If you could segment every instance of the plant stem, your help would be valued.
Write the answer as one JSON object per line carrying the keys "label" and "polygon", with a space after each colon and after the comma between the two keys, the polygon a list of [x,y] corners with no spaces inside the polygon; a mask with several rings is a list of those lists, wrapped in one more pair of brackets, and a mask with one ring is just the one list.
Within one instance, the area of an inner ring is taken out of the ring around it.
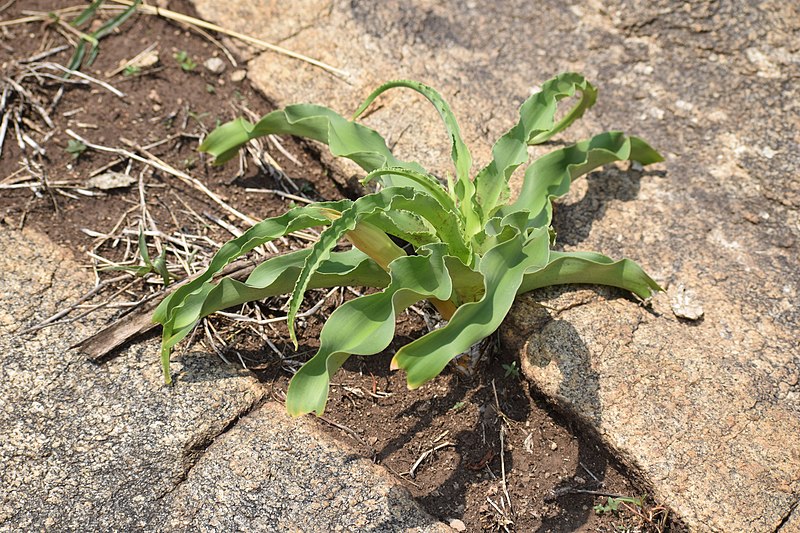
{"label": "plant stem", "polygon": [[448,321],[451,319],[457,308],[456,304],[451,300],[441,300],[432,298],[430,301],[441,315],[443,319]]}

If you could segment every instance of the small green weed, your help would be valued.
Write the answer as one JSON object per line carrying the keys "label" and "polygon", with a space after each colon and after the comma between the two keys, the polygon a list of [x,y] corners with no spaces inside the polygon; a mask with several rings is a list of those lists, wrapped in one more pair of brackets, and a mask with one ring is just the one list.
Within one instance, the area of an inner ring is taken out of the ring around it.
{"label": "small green weed", "polygon": [[71,156],[73,160],[77,160],[87,149],[87,146],[83,142],[73,139],[69,139],[67,145],[65,149]]}
{"label": "small green weed", "polygon": [[[83,66],[91,66],[99,53],[99,45],[100,41],[124,23],[137,9],[142,0],[136,0],[127,8],[114,17],[104,22],[93,32],[89,34],[83,32],[79,29],[93,19],[97,11],[105,0],[93,0],[69,25],[72,32],[78,33],[80,40],[68,64],[69,70],[79,70]],[[54,20],[59,24],[66,24],[54,15]]]}
{"label": "small green weed", "polygon": [[639,509],[643,507],[644,503],[644,497],[612,497],[608,496],[606,504],[598,504],[593,507],[593,510],[598,514],[615,513],[619,511],[619,506],[622,504],[630,504]]}
{"label": "small green weed", "polygon": [[510,364],[503,364],[501,365],[505,372],[505,377],[513,376],[515,378],[520,378],[520,371],[515,360]]}
{"label": "small green weed", "polygon": [[450,408],[450,411],[457,412],[458,412],[464,408],[466,404],[467,403],[463,401],[459,401]]}
{"label": "small green weed", "polygon": [[181,69],[186,72],[191,72],[197,68],[197,63],[190,57],[186,51],[180,51],[175,53],[173,57],[179,64]]}
{"label": "small green weed", "polygon": [[138,251],[143,264],[139,266],[119,265],[104,267],[103,270],[125,271],[130,272],[139,277],[143,277],[153,272],[157,273],[161,276],[164,286],[170,285],[171,280],[171,276],[167,268],[166,259],[166,249],[164,249],[155,261],[151,260],[147,245],[144,231],[140,227],[138,239]]}
{"label": "small green weed", "polygon": [[124,68],[123,72],[123,76],[127,77],[131,77],[139,75],[141,72],[141,67],[140,67],[136,65],[129,65]]}

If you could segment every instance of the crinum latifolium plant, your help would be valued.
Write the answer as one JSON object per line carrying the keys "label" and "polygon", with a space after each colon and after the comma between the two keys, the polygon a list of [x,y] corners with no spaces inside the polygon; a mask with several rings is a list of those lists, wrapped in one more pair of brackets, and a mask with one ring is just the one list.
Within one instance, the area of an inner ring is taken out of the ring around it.
{"label": "crinum latifolium plant", "polygon": [[[578,119],[596,100],[597,90],[580,75],[566,72],[544,83],[520,108],[518,122],[494,144],[491,162],[471,178],[472,159],[450,108],[438,92],[416,81],[395,81],[384,84],[369,95],[350,121],[325,106],[306,104],[292,105],[268,114],[255,124],[238,119],[216,128],[199,147],[223,164],[251,139],[270,134],[289,134],[325,143],[334,156],[349,158],[364,170],[363,184],[378,186],[376,191],[356,199],[313,203],[259,223],[220,248],[203,274],[179,288],[157,308],[154,320],[163,325],[162,360],[165,379],[170,382],[169,360],[171,348],[188,334],[200,319],[224,308],[281,294],[289,294],[288,323],[290,337],[297,347],[294,323],[306,289],[353,285],[381,289],[342,304],[329,317],[320,334],[320,349],[292,378],[287,393],[286,408],[292,416],[325,410],[331,378],[351,355],[374,355],[386,349],[393,339],[397,315],[410,306],[428,299],[447,323],[407,344],[394,354],[390,367],[405,370],[409,388],[416,388],[437,376],[449,362],[498,329],[517,295],[545,286],[575,283],[603,284],[622,288],[646,299],[660,288],[635,262],[625,259],[615,261],[597,253],[553,251],[552,199],[565,195],[574,179],[609,162],[631,160],[646,165],[663,160],[659,154],[640,138],[609,131],[546,154],[527,166],[519,196],[511,200],[509,176],[529,159],[528,146],[546,141]],[[443,182],[418,164],[397,159],[377,132],[355,121],[381,93],[400,86],[420,93],[435,107],[449,135],[455,175]],[[307,248],[272,257],[257,266],[244,282],[226,278],[214,283],[212,279],[225,265],[263,244],[293,232],[313,227],[323,227],[319,239]],[[559,100],[574,97],[575,104],[561,119],[555,119]],[[409,254],[395,242],[409,243],[414,251]],[[344,240],[353,245],[345,251],[337,251]]]}

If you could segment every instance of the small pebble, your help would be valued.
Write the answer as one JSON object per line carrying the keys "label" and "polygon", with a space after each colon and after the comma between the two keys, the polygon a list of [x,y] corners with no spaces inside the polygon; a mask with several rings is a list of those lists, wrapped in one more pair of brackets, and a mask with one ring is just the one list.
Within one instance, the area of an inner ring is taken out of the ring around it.
{"label": "small pebble", "polygon": [[704,316],[704,310],[702,304],[698,301],[694,292],[685,288],[683,284],[678,284],[669,288],[668,292],[671,298],[671,305],[673,313],[678,317],[690,320],[698,320]]}
{"label": "small pebble", "polygon": [[462,520],[456,519],[451,519],[449,522],[450,527],[457,531],[461,532],[466,531],[466,526]]}
{"label": "small pebble", "polygon": [[210,72],[214,74],[220,74],[224,71],[226,66],[224,61],[218,57],[211,57],[204,62],[205,68]]}
{"label": "small pebble", "polygon": [[89,179],[86,183],[87,187],[103,190],[108,190],[127,187],[132,185],[138,181],[137,178],[130,175],[118,172],[109,171]]}
{"label": "small pebble", "polygon": [[232,82],[236,83],[240,82],[244,80],[247,74],[245,70],[236,70],[231,73],[230,78]]}
{"label": "small pebble", "polygon": [[761,153],[764,157],[768,159],[772,159],[777,153],[777,151],[773,150],[770,146],[766,146],[761,149]]}
{"label": "small pebble", "polygon": [[550,447],[551,450],[553,451],[557,450],[558,446],[556,442],[551,442]]}

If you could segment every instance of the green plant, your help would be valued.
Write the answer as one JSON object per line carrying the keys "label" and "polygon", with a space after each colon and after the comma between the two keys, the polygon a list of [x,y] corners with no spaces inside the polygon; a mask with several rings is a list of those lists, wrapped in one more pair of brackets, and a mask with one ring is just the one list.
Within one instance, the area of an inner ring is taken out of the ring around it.
{"label": "green plant", "polygon": [[[76,47],[68,65],[69,70],[79,70],[82,65],[91,66],[99,52],[99,42],[121,25],[134,13],[142,0],[136,0],[127,8],[116,16],[108,20],[99,26],[97,30],[89,34],[81,32],[79,28],[91,20],[105,0],[95,0],[68,25],[70,30],[77,33],[81,39]],[[56,17],[56,22],[64,24]],[[87,44],[89,48],[87,57]]]}
{"label": "green plant", "polygon": [[67,145],[65,149],[71,156],[73,160],[77,160],[88,148],[83,142],[73,139],[69,139]]}
{"label": "green plant", "polygon": [[127,77],[131,77],[139,75],[141,72],[141,67],[140,67],[136,65],[129,65],[124,68],[123,72],[123,76]]}
{"label": "green plant", "polygon": [[515,378],[520,378],[520,371],[515,360],[510,364],[503,364],[501,365],[505,372],[504,377],[512,376]]}
{"label": "green plant", "polygon": [[138,240],[138,249],[141,260],[144,264],[139,266],[123,265],[115,265],[102,268],[102,270],[108,270],[125,271],[130,272],[137,276],[143,277],[152,272],[156,272],[161,276],[164,286],[168,286],[171,280],[171,276],[167,268],[166,259],[166,248],[162,251],[155,261],[151,260],[146,241],[144,230],[140,226]]}
{"label": "green plant", "polygon": [[193,71],[197,67],[197,63],[193,61],[186,51],[180,51],[175,53],[173,57],[179,64],[182,70],[188,72]]}
{"label": "green plant", "polygon": [[[566,72],[548,81],[521,106],[519,122],[496,142],[492,150],[493,160],[471,180],[471,157],[449,106],[435,90],[414,81],[393,81],[374,90],[349,121],[326,107],[308,104],[293,105],[266,115],[256,125],[239,118],[214,130],[200,147],[222,163],[234,157],[240,147],[253,138],[270,134],[291,134],[326,143],[335,156],[349,158],[365,170],[364,184],[379,183],[380,190],[357,199],[323,202],[295,208],[278,217],[266,219],[222,247],[202,275],[178,289],[156,309],[154,320],[163,325],[162,361],[165,380],[170,383],[169,356],[172,347],[186,336],[201,318],[226,307],[289,292],[288,332],[297,347],[294,321],[307,289],[340,286],[362,286],[383,289],[344,303],[331,314],[320,335],[320,350],[292,378],[287,395],[287,410],[293,415],[324,411],[331,377],[351,355],[372,355],[387,349],[393,337],[396,316],[410,305],[429,299],[448,323],[405,345],[392,357],[391,368],[406,370],[408,388],[417,388],[440,373],[448,362],[497,330],[518,294],[554,284],[593,283],[622,287],[645,299],[661,288],[635,263],[626,259],[615,261],[596,253],[574,253],[549,250],[553,242],[551,199],[565,195],[573,179],[609,162],[631,159],[646,165],[663,159],[645,141],[616,132],[607,132],[547,154],[526,167],[521,193],[511,202],[508,181],[515,169],[528,161],[528,146],[546,141],[578,119],[596,100],[596,89],[580,75]],[[397,87],[415,89],[435,106],[448,132],[455,172],[444,184],[416,163],[397,160],[378,133],[354,121],[382,92]],[[314,226],[323,226],[319,240],[309,248],[267,259],[243,282],[227,279],[212,283],[212,277],[234,259],[273,239]],[[577,103],[558,121],[555,117],[559,100],[579,95]],[[408,255],[390,236],[413,245],[414,255]],[[353,245],[348,251],[333,251],[343,238]]]}
{"label": "green plant", "polygon": [[632,497],[618,496],[616,497],[608,496],[606,504],[596,504],[593,508],[596,514],[615,513],[619,511],[619,506],[622,504],[631,504],[637,508],[641,508],[644,504],[645,497]]}

